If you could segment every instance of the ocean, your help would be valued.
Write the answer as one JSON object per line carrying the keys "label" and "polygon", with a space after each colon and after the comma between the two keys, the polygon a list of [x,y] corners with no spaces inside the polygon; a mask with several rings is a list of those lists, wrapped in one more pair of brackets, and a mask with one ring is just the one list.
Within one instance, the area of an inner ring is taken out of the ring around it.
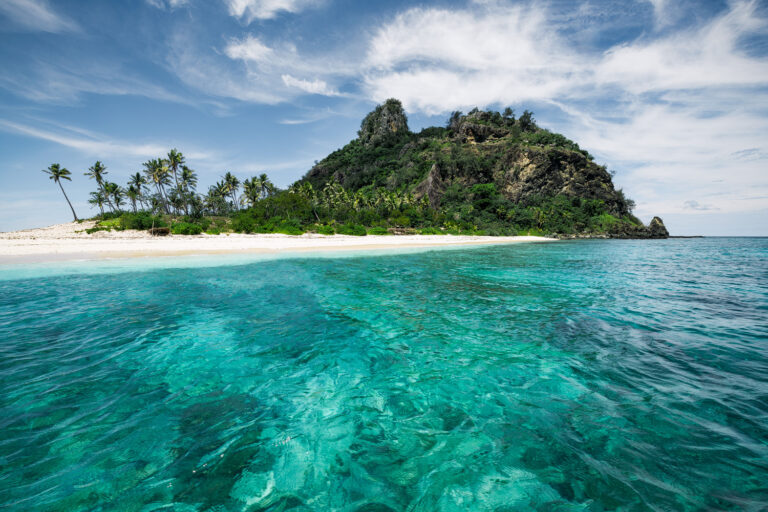
{"label": "ocean", "polygon": [[342,511],[633,511],[768,510],[768,238],[705,238],[644,241],[600,240],[359,254],[298,255],[290,258],[176,258],[0,267],[0,508],[5,510]]}

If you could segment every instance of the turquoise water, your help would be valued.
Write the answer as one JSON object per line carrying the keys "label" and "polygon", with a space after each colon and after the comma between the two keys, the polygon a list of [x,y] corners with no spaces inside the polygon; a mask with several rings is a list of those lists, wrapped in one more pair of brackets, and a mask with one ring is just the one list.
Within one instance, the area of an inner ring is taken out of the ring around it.
{"label": "turquoise water", "polygon": [[117,262],[106,268],[86,264],[2,268],[0,283],[0,508],[7,510],[238,510],[453,511],[768,510],[768,239],[702,239],[653,241],[579,241],[367,256],[231,261],[226,266],[208,266],[214,260]]}

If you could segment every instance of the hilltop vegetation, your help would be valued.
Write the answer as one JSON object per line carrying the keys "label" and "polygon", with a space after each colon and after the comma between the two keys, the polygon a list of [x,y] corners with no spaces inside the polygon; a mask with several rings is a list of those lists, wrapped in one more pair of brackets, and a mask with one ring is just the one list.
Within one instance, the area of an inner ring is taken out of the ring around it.
{"label": "hilltop vegetation", "polygon": [[[531,112],[525,111],[518,119],[510,108],[502,113],[475,109],[468,113],[454,112],[443,127],[429,127],[417,133],[411,132],[401,103],[391,98],[364,118],[357,138],[320,161],[301,179],[285,190],[278,190],[265,174],[242,181],[229,171],[204,194],[197,193],[197,174],[188,167],[182,154],[172,149],[166,157],[144,162],[144,172],[133,175],[125,188],[105,180],[106,168],[99,161],[86,172],[98,185],[89,202],[100,209],[102,221],[95,229],[129,229],[133,226],[163,226],[177,234],[218,233],[225,231],[299,234],[308,231],[326,234],[447,233],[501,235],[532,234],[555,234],[568,236],[663,237],[667,234],[659,218],[646,228],[632,213],[634,203],[613,186],[612,175],[574,141],[538,126]],[[127,199],[132,214],[122,214]]]}

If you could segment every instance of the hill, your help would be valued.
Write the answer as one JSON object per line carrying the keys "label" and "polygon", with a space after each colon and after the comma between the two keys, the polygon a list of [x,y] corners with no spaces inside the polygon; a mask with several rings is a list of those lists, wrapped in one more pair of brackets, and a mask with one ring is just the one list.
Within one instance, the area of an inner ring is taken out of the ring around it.
{"label": "hill", "polygon": [[[499,234],[533,233],[572,236],[603,236],[637,238],[659,238],[669,236],[660,219],[654,218],[650,226],[644,226],[632,213],[634,203],[614,187],[611,174],[576,143],[561,135],[539,127],[528,110],[517,119],[509,108],[503,113],[475,109],[468,113],[454,112],[445,127],[429,127],[415,134],[408,129],[407,117],[399,100],[390,99],[366,116],[356,139],[316,164],[294,188],[355,197],[362,206],[383,196],[395,196],[402,199],[387,219],[387,225],[398,227],[428,227]],[[352,220],[365,225],[382,220],[352,215]]]}

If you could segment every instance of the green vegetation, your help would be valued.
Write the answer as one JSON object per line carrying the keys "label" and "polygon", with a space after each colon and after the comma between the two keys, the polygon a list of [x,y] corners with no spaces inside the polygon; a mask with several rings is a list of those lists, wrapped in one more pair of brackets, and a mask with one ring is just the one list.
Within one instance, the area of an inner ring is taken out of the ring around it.
{"label": "green vegetation", "polygon": [[[418,133],[411,132],[400,101],[389,100],[365,117],[357,138],[314,165],[304,177],[285,190],[276,189],[266,174],[243,179],[228,171],[204,193],[197,192],[198,179],[181,152],[173,148],[165,157],[148,160],[122,187],[107,180],[107,167],[98,160],[85,174],[97,184],[88,202],[99,211],[99,223],[92,230],[169,228],[174,235],[218,234],[227,232],[300,234],[306,232],[355,235],[400,233],[516,235],[521,234],[641,234],[647,229],[631,214],[634,203],[613,186],[611,174],[588,153],[566,137],[539,127],[527,109],[518,119],[509,107],[502,113],[475,109],[468,113],[454,112],[444,127],[428,127]],[[61,185],[59,179],[69,179],[69,172],[54,163],[46,172]]]}

